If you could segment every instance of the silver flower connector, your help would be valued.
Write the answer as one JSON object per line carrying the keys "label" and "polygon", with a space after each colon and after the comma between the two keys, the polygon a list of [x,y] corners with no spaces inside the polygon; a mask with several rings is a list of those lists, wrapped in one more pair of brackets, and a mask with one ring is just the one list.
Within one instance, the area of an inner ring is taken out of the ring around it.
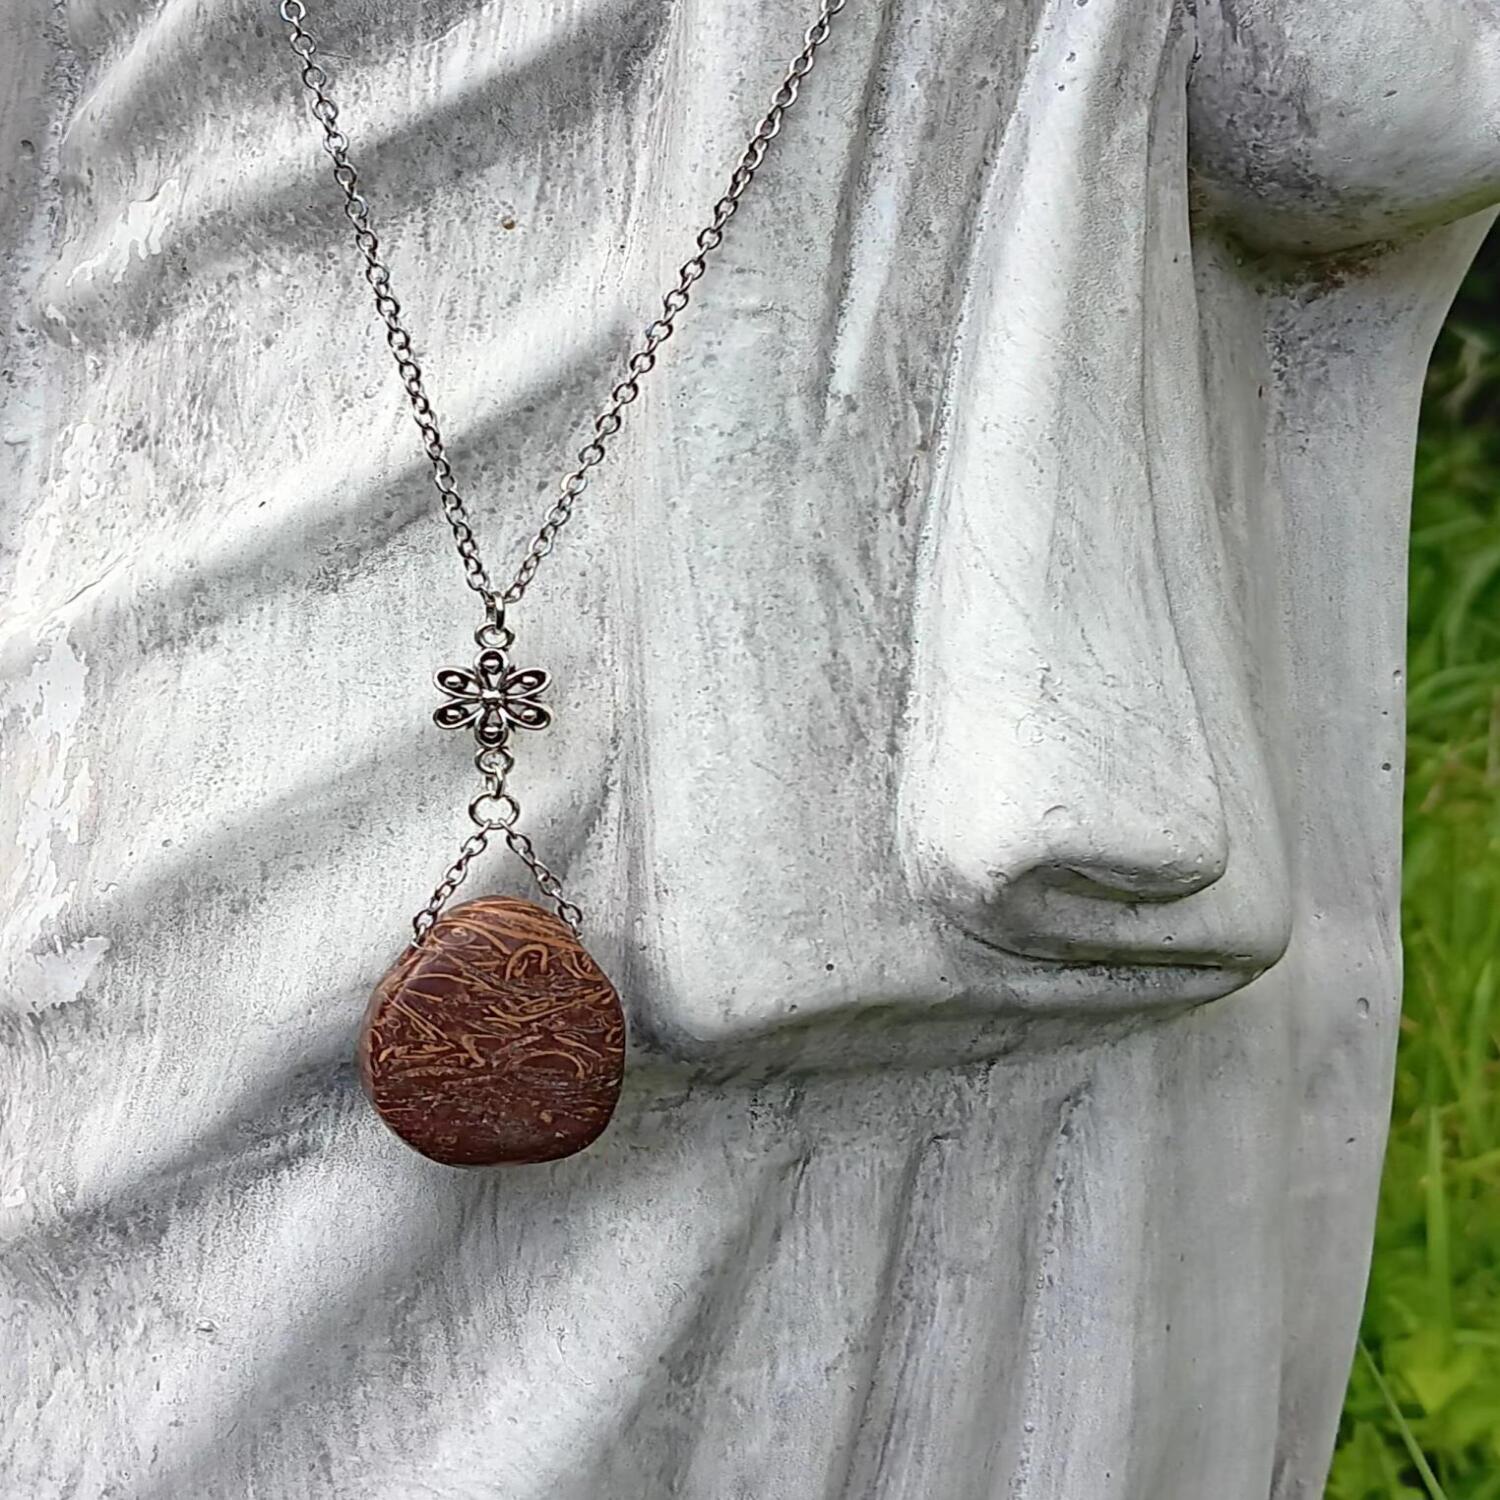
{"label": "silver flower connector", "polygon": [[500,649],[481,650],[473,671],[449,667],[436,672],[434,681],[448,699],[433,714],[434,722],[443,729],[458,729],[472,725],[477,742],[486,749],[503,745],[513,726],[534,731],[546,728],[551,722],[550,710],[536,700],[548,687],[550,674],[540,669],[512,669]]}

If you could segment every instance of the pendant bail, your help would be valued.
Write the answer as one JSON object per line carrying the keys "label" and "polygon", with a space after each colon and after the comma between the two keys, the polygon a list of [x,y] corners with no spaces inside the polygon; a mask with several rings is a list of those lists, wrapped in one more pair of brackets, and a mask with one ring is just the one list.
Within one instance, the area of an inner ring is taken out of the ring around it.
{"label": "pendant bail", "polygon": [[514,643],[514,633],[506,624],[506,613],[504,599],[496,592],[486,590],[483,595],[485,603],[486,620],[475,632],[474,638],[477,644],[483,648],[506,650]]}

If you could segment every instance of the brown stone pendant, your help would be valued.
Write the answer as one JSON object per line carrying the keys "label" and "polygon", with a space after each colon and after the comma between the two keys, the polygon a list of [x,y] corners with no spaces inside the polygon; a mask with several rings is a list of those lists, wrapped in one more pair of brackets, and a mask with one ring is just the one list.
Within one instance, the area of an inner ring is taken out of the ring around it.
{"label": "brown stone pendant", "polygon": [[617,992],[563,921],[529,902],[495,896],[462,904],[438,918],[420,947],[410,947],[378,985],[369,1002],[357,1046],[363,1087],[386,1125],[417,1152],[446,1165],[467,1166],[546,1162],[586,1148],[605,1128],[618,1100],[623,1073],[626,1027]]}

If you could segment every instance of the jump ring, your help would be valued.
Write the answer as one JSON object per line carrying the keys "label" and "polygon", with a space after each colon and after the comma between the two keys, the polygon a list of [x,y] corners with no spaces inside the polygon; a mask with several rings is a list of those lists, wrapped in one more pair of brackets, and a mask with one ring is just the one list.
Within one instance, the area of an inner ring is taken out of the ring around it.
{"label": "jump ring", "polygon": [[481,775],[490,778],[506,778],[514,768],[515,756],[502,745],[481,747],[474,756],[474,765]]}
{"label": "jump ring", "polygon": [[[502,792],[497,794],[486,791],[474,796],[469,805],[469,816],[476,826],[487,831],[512,829],[520,814],[519,804],[510,794]],[[494,804],[500,811],[487,813],[484,809],[486,804]]]}
{"label": "jump ring", "polygon": [[486,610],[486,620],[475,632],[475,641],[483,648],[507,649],[514,643],[514,634],[506,625],[506,605],[504,597],[487,589],[482,591]]}
{"label": "jump ring", "polygon": [[474,638],[477,644],[484,648],[508,649],[514,642],[514,633],[507,629],[495,627],[488,622],[476,630]]}

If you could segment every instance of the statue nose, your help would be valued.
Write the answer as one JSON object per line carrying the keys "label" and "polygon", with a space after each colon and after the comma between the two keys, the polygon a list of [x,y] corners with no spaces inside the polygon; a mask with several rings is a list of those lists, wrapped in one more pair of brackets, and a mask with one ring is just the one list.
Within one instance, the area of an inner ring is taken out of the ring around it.
{"label": "statue nose", "polygon": [[[1207,891],[1226,875],[1231,841],[1218,776],[1185,668],[1169,633],[1153,640],[1139,629],[1117,639],[1116,660],[1106,658],[1107,640],[1072,639],[1069,667],[1037,672],[986,647],[984,632],[970,608],[938,632],[943,641],[917,692],[903,765],[903,847],[919,890],[975,935],[1044,958],[1172,961],[1184,955],[1170,906]],[[1056,657],[1068,634],[1054,625],[1046,647]],[[1225,954],[1238,945],[1225,933]],[[1074,621],[1088,635],[1087,617]]]}
{"label": "statue nose", "polygon": [[[921,893],[973,934],[1019,952],[1063,961],[1093,958],[1145,962],[1216,957],[1187,939],[1171,908],[1219,883],[1229,865],[1229,837],[1214,766],[1192,705],[1162,691],[1159,680],[1126,711],[1095,722],[1080,705],[1033,705],[1017,714],[1014,698],[951,698],[930,716],[931,733],[908,744],[904,798],[905,848]],[[1243,946],[1224,933],[1222,958]],[[1149,715],[1140,698],[1156,699]]]}
{"label": "statue nose", "polygon": [[[1288,936],[1287,884],[1269,765],[1261,752],[1251,671],[1254,593],[1226,559],[1205,372],[1199,366],[1192,259],[1185,221],[1140,213],[1123,182],[1101,177],[1097,188],[1118,210],[1089,199],[1087,224],[1111,231],[1084,233],[1080,196],[1047,186],[1024,215],[999,210],[983,219],[950,372],[945,421],[914,578],[914,642],[899,771],[897,850],[913,891],[982,940],[1028,956],[1138,964],[1197,963],[1253,970],[1276,961]],[[1047,97],[1055,133],[1008,142],[994,176],[998,203],[1017,183],[1052,181],[1027,155],[1041,140],[1075,139],[1081,160],[1089,148],[1088,113],[1071,92]]]}
{"label": "statue nose", "polygon": [[[1228,857],[1227,837],[1221,819],[1202,819],[1182,807],[1157,809],[1154,818],[1147,809],[1107,800],[1096,806],[1080,798],[1070,807],[1054,803],[1039,819],[1040,838],[1033,849],[1012,850],[989,864],[985,872],[991,884],[1000,889],[1012,888],[1027,878],[1094,898],[1163,903],[1201,892],[1225,875]],[[993,843],[1003,848],[1006,841],[1003,833]]]}
{"label": "statue nose", "polygon": [[915,890],[975,936],[1021,954],[1067,961],[1240,963],[1248,955],[1273,956],[1284,937],[1265,917],[1265,894],[1223,893],[1234,841],[1242,884],[1266,883],[1275,870],[1246,829],[1247,798],[1261,799],[1265,772],[1222,621],[1224,581],[1209,570],[1186,571],[1157,534],[1160,487],[1152,488],[1141,451],[1117,445],[1108,464],[1077,467],[1058,443],[1046,490],[1028,489],[1024,450],[965,447],[960,428],[950,469],[938,495],[918,598],[918,629],[900,777],[900,850]]}

